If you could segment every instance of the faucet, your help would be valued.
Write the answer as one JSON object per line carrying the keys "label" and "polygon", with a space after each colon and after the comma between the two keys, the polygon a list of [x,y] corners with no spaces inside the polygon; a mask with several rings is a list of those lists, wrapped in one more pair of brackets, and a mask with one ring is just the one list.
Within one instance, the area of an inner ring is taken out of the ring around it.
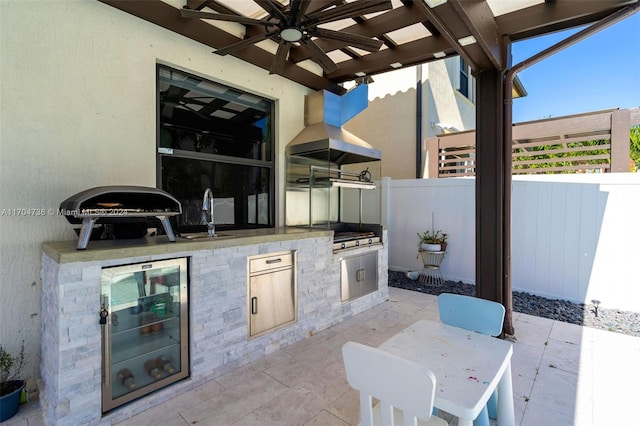
{"label": "faucet", "polygon": [[207,225],[208,229],[208,235],[212,238],[215,234],[214,206],[213,191],[209,188],[207,188],[204,193],[203,199],[202,210],[202,222]]}

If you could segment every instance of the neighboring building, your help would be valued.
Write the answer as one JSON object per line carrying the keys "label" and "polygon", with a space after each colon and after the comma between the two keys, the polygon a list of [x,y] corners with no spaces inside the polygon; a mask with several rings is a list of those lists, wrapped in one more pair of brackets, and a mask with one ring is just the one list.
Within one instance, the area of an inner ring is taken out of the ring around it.
{"label": "neighboring building", "polygon": [[[416,178],[416,147],[419,142],[422,152],[422,164],[418,176],[423,177],[425,154],[424,140],[428,137],[438,134],[475,128],[475,79],[471,76],[469,67],[461,57],[452,57],[443,60],[373,76],[374,82],[369,84],[369,107],[346,124],[345,128],[382,151],[382,175],[398,179]],[[418,118],[418,106],[422,111]]]}

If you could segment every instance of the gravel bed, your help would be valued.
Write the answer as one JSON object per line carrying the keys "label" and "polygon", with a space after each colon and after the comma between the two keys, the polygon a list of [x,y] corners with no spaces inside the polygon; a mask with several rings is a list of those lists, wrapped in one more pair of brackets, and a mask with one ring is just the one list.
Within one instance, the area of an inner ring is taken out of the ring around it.
{"label": "gravel bed", "polygon": [[[640,313],[602,307],[597,307],[593,304],[578,304],[562,300],[555,300],[520,292],[513,292],[513,311],[528,314],[569,323],[607,330],[633,336],[640,336]],[[460,282],[446,281],[444,285],[421,284],[418,280],[411,280],[402,272],[389,271],[389,286],[435,295],[442,293],[451,293],[475,296],[475,286]]]}

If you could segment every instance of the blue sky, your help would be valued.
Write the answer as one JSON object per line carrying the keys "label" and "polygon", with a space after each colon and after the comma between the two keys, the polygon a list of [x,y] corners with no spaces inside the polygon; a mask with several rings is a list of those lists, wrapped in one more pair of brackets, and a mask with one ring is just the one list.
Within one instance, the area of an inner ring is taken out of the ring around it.
{"label": "blue sky", "polygon": [[[615,108],[627,108],[640,107],[640,12],[639,12],[577,43],[534,65],[518,74],[528,93],[525,98],[515,99],[513,103],[513,123]],[[513,66],[584,28],[580,28],[514,43],[512,48]]]}

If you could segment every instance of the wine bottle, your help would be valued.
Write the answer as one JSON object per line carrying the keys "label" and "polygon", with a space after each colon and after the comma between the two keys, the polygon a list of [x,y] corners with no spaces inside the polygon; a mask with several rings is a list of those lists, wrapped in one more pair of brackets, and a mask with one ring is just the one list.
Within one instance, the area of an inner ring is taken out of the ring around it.
{"label": "wine bottle", "polygon": [[144,366],[145,369],[149,375],[150,376],[156,380],[161,378],[162,376],[162,371],[157,368],[155,359],[152,359],[145,361]]}
{"label": "wine bottle", "polygon": [[140,326],[139,331],[141,335],[145,336],[151,333],[151,328],[152,326],[150,325],[151,319],[147,314],[143,313],[140,317],[139,320],[139,324]]}
{"label": "wine bottle", "polygon": [[172,363],[167,356],[163,355],[162,355],[156,358],[156,365],[160,370],[164,370],[166,372],[170,374],[173,374],[176,370],[175,366]]}
{"label": "wine bottle", "polygon": [[119,370],[117,374],[117,377],[121,384],[130,389],[134,389],[136,386],[134,379],[134,377],[130,370],[126,368],[122,368],[124,369]]}

